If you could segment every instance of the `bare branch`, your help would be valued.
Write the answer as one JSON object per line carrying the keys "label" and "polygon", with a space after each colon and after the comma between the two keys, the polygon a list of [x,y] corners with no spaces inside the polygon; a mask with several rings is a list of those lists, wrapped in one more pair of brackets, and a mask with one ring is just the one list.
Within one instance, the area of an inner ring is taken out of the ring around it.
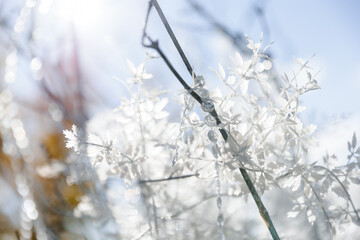
{"label": "bare branch", "polygon": [[204,18],[213,27],[231,40],[234,46],[239,49],[242,53],[249,55],[250,51],[246,46],[245,40],[242,33],[238,32],[234,33],[229,30],[226,26],[222,24],[204,8],[194,0],[187,0],[187,1],[194,11]]}
{"label": "bare branch", "polygon": [[322,201],[320,197],[317,193],[315,189],[312,185],[306,178],[302,176],[302,177],[304,180],[310,187],[316,198],[320,204],[322,211],[325,217],[327,222],[330,229],[330,232],[332,232],[331,229],[332,231],[332,226],[330,220],[330,218],[325,209],[323,205]]}
{"label": "bare branch", "polygon": [[193,177],[198,177],[199,175],[197,172],[196,174],[192,174],[179,176],[171,177],[160,179],[141,180],[140,179],[139,184],[151,183],[162,182],[174,180],[183,179]]}
{"label": "bare branch", "polygon": [[[191,76],[195,75],[187,59],[170,26],[161,9],[156,0],[150,0],[145,22],[143,33],[142,43],[144,47],[151,48],[157,51],[166,64],[186,90],[188,91],[191,96],[201,104],[203,103],[203,99],[195,92],[192,90],[178,73],[160,48],[158,42],[151,39],[146,32],[146,29],[150,12],[153,5],[157,11],[165,27],[187,68]],[[269,214],[268,213],[258,194],[252,181],[246,170],[240,167],[240,171],[249,189],[252,196],[256,203],[259,210],[260,214],[265,222],[274,240],[280,239],[273,224]],[[221,122],[215,109],[209,113],[216,119],[217,126],[221,125]],[[219,126],[219,130],[226,143],[229,136],[224,128],[220,127]],[[146,44],[145,41],[146,40],[150,41],[150,44]]]}
{"label": "bare branch", "polygon": [[[153,0],[149,3],[148,9],[143,30],[142,45],[147,48],[151,48],[157,51],[158,53],[172,72],[182,85],[189,93],[199,104],[203,104],[203,99],[189,86],[175,69],[159,46],[158,40],[152,40],[150,36],[146,32],[149,16],[152,6],[153,2],[157,2]],[[214,110],[209,113],[216,119],[217,126],[222,123],[219,118],[217,112]],[[169,27],[166,29],[170,29],[172,33],[171,37],[174,43],[178,43],[176,38],[172,31],[170,26],[167,21],[163,24]],[[227,141],[228,135],[224,129],[220,128],[219,130],[226,142]],[[161,10],[160,6],[156,3],[157,8],[156,9],[160,15],[159,11],[161,11],[163,17],[161,20],[166,19],[164,15]],[[179,53],[183,52],[180,45],[177,45]],[[183,60],[186,65],[187,60],[184,54]],[[145,43],[147,39],[151,43],[149,44]],[[195,73],[194,74],[195,77]]]}
{"label": "bare branch", "polygon": [[325,167],[317,165],[318,166],[314,166],[314,167],[323,169],[327,171],[340,185],[344,191],[350,203],[357,218],[360,223],[360,217],[357,210],[356,209],[354,204],[349,193],[344,185],[340,180],[332,171]]}
{"label": "bare branch", "polygon": [[157,11],[159,16],[165,27],[170,37],[173,42],[183,61],[190,75],[196,77],[195,73],[192,68],[186,56],[172,30],[168,22],[156,0],[151,0],[152,5],[154,6]]}

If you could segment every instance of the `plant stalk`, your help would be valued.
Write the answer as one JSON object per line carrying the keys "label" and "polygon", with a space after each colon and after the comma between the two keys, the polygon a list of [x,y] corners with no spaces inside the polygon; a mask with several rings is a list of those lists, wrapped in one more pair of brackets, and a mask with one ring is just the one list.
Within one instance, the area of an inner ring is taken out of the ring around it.
{"label": "plant stalk", "polygon": [[[200,104],[203,102],[200,96],[194,91],[190,87],[178,73],[175,69],[159,46],[159,42],[151,39],[146,32],[147,23],[152,6],[154,6],[159,16],[176,48],[179,53],[191,76],[196,76],[178,41],[169,24],[161,8],[157,2],[157,0],[150,0],[146,18],[144,27],[143,32],[142,45],[147,48],[151,48],[157,51],[158,53],[172,72],[183,86],[196,101]],[[245,182],[248,187],[251,194],[259,210],[260,214],[269,230],[271,235],[274,240],[280,240],[275,227],[272,222],[271,218],[262,201],[256,190],[255,186],[246,170],[244,168],[240,168],[240,171]],[[229,137],[225,129],[219,126],[219,130],[226,143]],[[210,113],[216,120],[217,125],[221,125],[221,122],[215,109]],[[145,44],[147,39],[151,44]]]}

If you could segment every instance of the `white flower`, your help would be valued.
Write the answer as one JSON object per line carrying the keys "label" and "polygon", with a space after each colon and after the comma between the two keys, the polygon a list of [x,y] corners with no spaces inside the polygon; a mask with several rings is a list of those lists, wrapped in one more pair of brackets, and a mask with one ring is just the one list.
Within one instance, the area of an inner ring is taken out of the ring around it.
{"label": "white flower", "polygon": [[76,126],[74,125],[73,124],[71,132],[70,130],[64,130],[63,132],[67,140],[66,143],[66,147],[68,148],[72,148],[76,151],[78,151],[78,142],[79,144],[78,135],[78,130]]}
{"label": "white flower", "polygon": [[132,76],[132,78],[127,79],[127,83],[128,82],[132,84],[136,84],[143,81],[143,80],[150,79],[152,78],[152,74],[146,73],[144,66],[144,63],[143,63],[136,67],[135,66],[131,61],[127,60],[128,67]]}

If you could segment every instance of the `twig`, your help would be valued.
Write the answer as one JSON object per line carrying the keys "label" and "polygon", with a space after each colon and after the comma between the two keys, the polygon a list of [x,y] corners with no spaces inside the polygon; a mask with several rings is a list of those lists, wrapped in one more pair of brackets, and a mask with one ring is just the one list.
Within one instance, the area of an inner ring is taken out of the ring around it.
{"label": "twig", "polygon": [[[195,92],[194,92],[191,88],[184,80],[176,70],[173,66],[169,60],[160,48],[157,40],[155,41],[150,38],[146,32],[147,25],[150,12],[153,5],[152,6],[152,1],[150,1],[147,13],[144,27],[143,32],[142,41],[142,45],[147,48],[150,48],[156,50],[162,59],[164,60],[166,64],[185,89],[189,92],[189,94],[201,104],[202,102],[201,97]],[[151,43],[149,44],[145,43],[147,39]]]}
{"label": "twig", "polygon": [[[247,40],[243,37],[243,33],[239,31],[232,31],[225,25],[221,23],[208,11],[204,7],[193,0],[187,0],[187,1],[194,11],[206,20],[210,25],[221,33],[226,37],[231,40],[232,44],[242,53],[248,56],[252,54],[251,50],[247,46]],[[265,17],[264,10],[259,6],[254,5],[254,9],[257,16],[259,18],[260,24],[266,36],[270,39],[270,33],[268,24]],[[270,70],[270,73],[273,77],[274,83],[279,90],[281,87],[279,74],[275,70]],[[268,50],[266,56],[270,57],[274,54]]]}
{"label": "twig", "polygon": [[340,185],[344,191],[347,196],[348,199],[351,205],[358,220],[360,223],[360,217],[357,210],[356,209],[354,204],[349,193],[344,185],[340,180],[332,171],[327,168],[322,166],[317,165],[315,166],[314,167],[323,169],[327,171],[327,172],[331,174],[331,176],[335,178],[335,179]]}
{"label": "twig", "polygon": [[[184,53],[173,32],[162,11],[156,0],[150,0],[145,22],[143,33],[142,43],[144,47],[151,48],[156,50],[179,81],[192,97],[196,100],[201,104],[204,103],[202,99],[197,93],[192,90],[178,73],[160,48],[158,42],[151,39],[146,32],[147,25],[149,16],[152,6],[154,6],[158,13],[164,25],[180,55],[185,65],[186,65],[191,76],[196,76],[192,69]],[[260,214],[265,222],[274,240],[278,240],[280,239],[269,215],[257,192],[253,183],[250,177],[245,169],[241,168],[240,167],[240,171],[249,189],[252,196],[256,203],[259,210]],[[215,109],[209,113],[216,119],[217,126],[222,124]],[[219,126],[219,130],[226,143],[228,139],[228,135],[225,129]],[[151,44],[146,44],[146,38]]]}
{"label": "twig", "polygon": [[[209,200],[214,199],[212,198],[216,198],[219,196],[216,194],[212,194],[212,195],[204,197],[201,201],[187,207],[180,210],[175,213],[174,213],[168,217],[164,217],[164,219],[171,218],[175,218],[179,216],[185,212],[195,208],[200,205]],[[236,197],[241,197],[239,196],[232,195],[226,194],[220,194],[221,197],[231,197],[229,198]]]}
{"label": "twig", "polygon": [[254,10],[261,26],[265,34],[266,37],[267,35],[269,39],[270,37],[270,35],[269,26],[266,19],[263,7],[262,7],[259,5],[254,5]]}
{"label": "twig", "polygon": [[190,75],[196,77],[196,76],[187,58],[180,45],[171,28],[161,9],[156,0],[151,0],[151,4],[154,6],[158,13],[160,18],[166,29],[168,33],[176,48],[184,62],[185,65]]}
{"label": "twig", "polygon": [[[149,16],[152,6],[153,2],[157,2],[154,0],[150,0],[143,31],[142,44],[144,47],[149,48],[156,50],[161,57],[165,62],[166,64],[182,85],[197,102],[202,106],[203,100],[189,85],[188,85],[176,70],[166,56],[159,46],[159,42],[151,39],[151,38],[146,32],[147,25]],[[222,123],[219,118],[217,113],[214,108],[214,110],[209,113],[216,119],[216,122],[218,126]],[[228,135],[225,130],[226,129],[220,128],[220,132],[226,142],[228,138]],[[185,64],[186,64],[187,60],[184,54],[182,54],[181,57]],[[162,11],[159,5],[158,4],[156,10]],[[173,33],[167,21],[166,23],[171,31]],[[146,41],[147,40],[151,43],[147,45]],[[191,76],[195,76],[195,75],[194,71]],[[163,17],[165,18],[164,14],[161,12]],[[171,35],[175,38],[175,34]],[[181,49],[180,45],[176,45],[180,48]],[[175,40],[172,41],[175,43]],[[182,49],[181,52],[183,53]]]}
{"label": "twig", "polygon": [[267,226],[274,240],[276,239],[280,239],[275,228],[273,224],[270,216],[260,197],[257,192],[253,183],[252,182],[250,177],[245,169],[241,168],[240,169],[241,173],[245,181],[254,200],[259,210],[259,212]]}
{"label": "twig", "polygon": [[242,33],[236,32],[237,33],[232,33],[226,26],[222,24],[218,21],[204,8],[199,4],[196,2],[192,0],[187,0],[187,1],[194,10],[195,11],[211,24],[212,26],[223,34],[230,39],[235,47],[239,49],[242,53],[249,55],[250,50],[246,47],[245,40]]}
{"label": "twig", "polygon": [[192,174],[179,176],[164,178],[160,179],[141,180],[140,179],[139,184],[151,183],[162,182],[174,180],[183,179],[192,177],[196,177],[198,176],[197,172],[196,174]]}
{"label": "twig", "polygon": [[159,231],[157,217],[157,211],[154,198],[152,194],[151,198],[152,200],[152,205],[154,216],[154,225],[157,237],[158,235],[159,237]]}
{"label": "twig", "polygon": [[321,199],[315,190],[315,189],[309,181],[304,177],[302,177],[304,180],[310,187],[314,194],[316,198],[320,204],[322,211],[325,217],[330,229],[330,232],[332,232],[332,227],[329,216],[328,215],[322,203]]}

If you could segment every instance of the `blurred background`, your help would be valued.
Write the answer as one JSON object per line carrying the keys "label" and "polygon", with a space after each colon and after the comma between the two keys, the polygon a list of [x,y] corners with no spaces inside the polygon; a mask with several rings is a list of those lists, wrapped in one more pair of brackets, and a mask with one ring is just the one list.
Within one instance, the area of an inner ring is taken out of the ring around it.
{"label": "blurred background", "polygon": [[[276,71],[281,75],[285,72],[290,74],[295,63],[294,58],[308,59],[315,54],[311,65],[320,71],[318,78],[322,90],[308,95],[303,100],[308,109],[304,117],[309,121],[323,124],[331,119],[350,117],[360,114],[356,102],[356,93],[360,87],[359,59],[360,47],[358,43],[360,39],[360,30],[358,26],[360,3],[353,1],[340,2],[336,1],[292,1],[231,1],[220,2],[214,1],[165,1],[161,3],[181,43],[186,46],[185,51],[197,71],[206,75],[209,82],[214,78],[208,67],[215,67],[220,62],[226,65],[235,50],[241,52],[245,46],[244,33],[256,41],[264,33],[264,45],[274,42],[269,52],[275,63]],[[78,71],[72,78],[78,78],[87,83],[87,91],[93,91],[92,98],[96,95],[98,104],[88,109],[89,114],[100,111],[102,107],[115,107],[119,102],[123,88],[111,78],[127,75],[126,58],[138,64],[144,60],[145,49],[139,46],[146,7],[146,1],[78,0],[72,1],[68,0],[58,1],[54,0],[32,1],[24,7],[25,1],[1,1],[1,50],[3,62],[14,47],[17,51],[16,56],[7,60],[11,63],[16,58],[17,70],[16,78],[10,73],[4,77],[5,83],[10,83],[15,95],[27,102],[36,99],[42,91],[34,80],[31,73],[40,61],[44,68],[61,64],[64,71]],[[157,16],[152,14],[150,22],[150,31],[152,35],[158,37],[161,44],[178,68],[184,70],[172,44]],[[172,76],[167,71],[163,71],[162,61],[152,61],[148,68],[153,72],[162,71],[162,75],[156,78],[163,87],[173,86],[178,88],[175,81],[161,81]],[[31,68],[31,59],[35,59]]]}
{"label": "blurred background", "polygon": [[[18,196],[28,203],[21,208],[28,210],[27,218],[37,218],[37,211],[33,205],[39,199],[29,190],[34,182],[40,182],[48,203],[44,208],[51,209],[54,204],[70,210],[77,206],[79,197],[87,189],[97,189],[95,184],[84,181],[78,185],[71,185],[65,175],[56,175],[56,164],[51,165],[52,171],[40,168],[54,159],[64,160],[69,154],[65,147],[62,132],[73,124],[84,126],[87,120],[100,113],[118,106],[122,97],[128,94],[115,78],[126,79],[130,75],[127,64],[127,58],[137,65],[143,62],[147,51],[141,45],[141,38],[148,1],[142,0],[0,0],[0,42],[1,100],[0,115],[1,119],[0,186],[0,224],[0,232],[9,232],[8,237],[12,239],[18,220],[15,214],[22,204]],[[217,68],[219,62],[228,67],[235,52],[247,56],[245,33],[257,43],[263,34],[263,46],[273,43],[267,52],[273,60],[273,74],[279,78],[285,73],[291,75],[297,62],[311,59],[310,66],[319,72],[316,77],[321,89],[305,95],[302,100],[306,110],[302,115],[304,122],[316,124],[319,143],[310,154],[310,158],[319,159],[327,152],[337,154],[339,158],[346,160],[346,143],[355,131],[360,136],[360,111],[358,94],[360,90],[360,14],[360,1],[318,1],[304,0],[300,1],[230,0],[221,1],[209,0],[158,0],[196,72],[204,75],[210,88],[215,88],[219,83],[209,67]],[[147,62],[146,69],[155,76],[146,87],[170,89],[169,98],[173,100],[182,88],[161,60],[155,59]],[[148,31],[153,38],[157,38],[171,61],[183,76],[187,76],[186,70],[158,16],[152,11]],[[63,228],[58,223],[62,221],[56,212],[48,212],[45,223],[56,228]],[[179,120],[179,107],[174,103],[168,106],[172,120]],[[32,225],[27,232],[14,234],[32,238]],[[26,226],[26,217],[22,224]],[[63,239],[68,237],[64,232]]]}

